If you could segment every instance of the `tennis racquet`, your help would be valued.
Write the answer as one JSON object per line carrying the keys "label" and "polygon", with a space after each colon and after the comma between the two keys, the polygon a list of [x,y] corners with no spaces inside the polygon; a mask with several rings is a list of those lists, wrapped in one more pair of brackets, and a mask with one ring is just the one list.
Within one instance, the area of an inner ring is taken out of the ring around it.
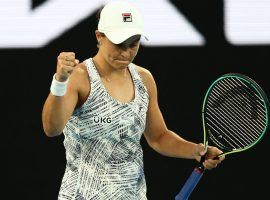
{"label": "tennis racquet", "polygon": [[[210,141],[224,152],[217,157],[244,151],[249,149],[258,143],[266,132],[268,127],[269,102],[265,93],[261,87],[252,79],[244,75],[236,73],[230,73],[220,77],[211,84],[204,98],[202,110],[202,117],[204,137],[203,140],[206,150]],[[175,198],[175,200],[187,200],[189,197],[204,173],[204,168],[202,164],[206,157],[203,156],[199,165],[193,171],[180,191]]]}

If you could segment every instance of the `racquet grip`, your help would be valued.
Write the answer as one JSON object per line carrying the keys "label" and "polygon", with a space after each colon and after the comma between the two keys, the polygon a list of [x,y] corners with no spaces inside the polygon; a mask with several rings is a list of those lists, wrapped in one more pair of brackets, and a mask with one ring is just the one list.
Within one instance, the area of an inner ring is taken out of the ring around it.
{"label": "racquet grip", "polygon": [[204,170],[203,168],[197,167],[193,170],[193,171],[179,193],[177,195],[175,198],[175,200],[188,200],[189,197],[192,192],[201,178],[203,174]]}

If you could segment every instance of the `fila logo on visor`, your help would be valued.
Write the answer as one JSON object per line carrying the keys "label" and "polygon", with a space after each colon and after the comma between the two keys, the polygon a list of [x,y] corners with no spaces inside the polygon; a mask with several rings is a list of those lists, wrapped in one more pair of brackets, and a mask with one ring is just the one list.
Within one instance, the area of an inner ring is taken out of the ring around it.
{"label": "fila logo on visor", "polygon": [[132,17],[131,13],[122,13],[123,21],[124,22],[132,22]]}

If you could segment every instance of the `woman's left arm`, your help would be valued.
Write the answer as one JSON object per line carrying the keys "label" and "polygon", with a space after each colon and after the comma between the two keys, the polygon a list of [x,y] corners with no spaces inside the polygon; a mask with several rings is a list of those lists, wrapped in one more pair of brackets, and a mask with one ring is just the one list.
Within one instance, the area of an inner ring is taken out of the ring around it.
{"label": "woman's left arm", "polygon": [[[163,117],[158,104],[157,91],[156,84],[153,77],[149,71],[143,68],[140,68],[140,74],[145,84],[148,91],[149,97],[149,103],[146,120],[146,127],[144,135],[150,147],[161,154],[166,156],[173,157],[192,159],[200,160],[200,158],[205,152],[204,146],[201,144],[197,144],[186,140],[181,137],[177,134],[167,128],[166,124]],[[222,159],[214,160],[210,159],[223,152],[213,146],[208,149],[208,154],[207,159],[204,163],[205,167],[210,169],[218,165]]]}

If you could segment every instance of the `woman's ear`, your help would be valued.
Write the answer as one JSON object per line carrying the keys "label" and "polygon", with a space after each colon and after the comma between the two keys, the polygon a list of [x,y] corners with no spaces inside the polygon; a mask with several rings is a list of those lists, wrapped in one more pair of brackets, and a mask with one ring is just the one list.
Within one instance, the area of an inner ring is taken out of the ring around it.
{"label": "woman's ear", "polygon": [[101,39],[104,35],[104,34],[100,32],[97,30],[96,29],[95,33],[97,41],[97,48],[98,46],[98,49],[101,44]]}
{"label": "woman's ear", "polygon": [[104,38],[104,33],[102,33],[97,30],[96,29],[95,33],[97,41],[100,41],[103,36]]}

